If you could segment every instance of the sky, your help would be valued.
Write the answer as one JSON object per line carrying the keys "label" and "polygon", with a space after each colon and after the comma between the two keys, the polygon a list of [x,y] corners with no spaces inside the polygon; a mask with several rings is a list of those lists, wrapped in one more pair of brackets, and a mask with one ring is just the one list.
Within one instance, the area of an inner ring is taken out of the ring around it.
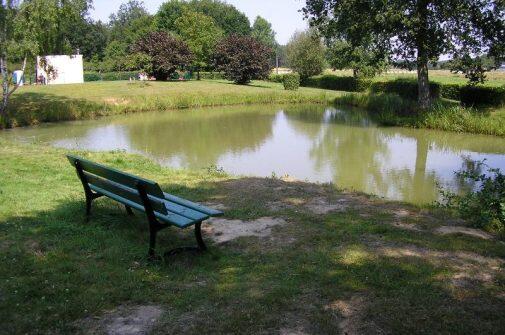
{"label": "sky", "polygon": [[[226,0],[226,2],[233,5],[248,16],[252,24],[256,16],[260,15],[269,21],[272,25],[274,30],[277,34],[277,42],[285,45],[296,30],[304,30],[307,26],[307,22],[303,20],[303,15],[297,11],[302,8],[305,3],[305,0]],[[92,18],[106,22],[108,21],[109,15],[117,11],[119,7],[125,0],[94,0],[94,9],[91,13]],[[144,0],[144,4],[150,13],[155,13],[165,0]]]}

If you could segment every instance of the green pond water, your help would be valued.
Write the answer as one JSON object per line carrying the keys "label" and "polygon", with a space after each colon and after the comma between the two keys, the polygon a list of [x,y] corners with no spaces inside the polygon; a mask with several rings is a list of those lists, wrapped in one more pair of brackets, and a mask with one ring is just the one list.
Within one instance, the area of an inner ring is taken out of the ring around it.
{"label": "green pond water", "polygon": [[63,148],[94,150],[123,150],[144,155],[165,166],[180,168],[200,169],[214,165],[232,174],[254,176],[290,176],[297,179],[315,182],[333,182],[336,186],[366,192],[390,199],[401,200],[419,204],[432,202],[438,198],[438,184],[459,191],[469,186],[454,176],[454,172],[469,165],[469,161],[486,159],[489,166],[505,169],[505,139],[498,137],[392,127],[379,127],[362,111],[340,109],[315,105],[279,106],[266,106],[262,105],[131,114],[88,121],[70,122],[4,131],[0,135],[25,142],[36,141]]}

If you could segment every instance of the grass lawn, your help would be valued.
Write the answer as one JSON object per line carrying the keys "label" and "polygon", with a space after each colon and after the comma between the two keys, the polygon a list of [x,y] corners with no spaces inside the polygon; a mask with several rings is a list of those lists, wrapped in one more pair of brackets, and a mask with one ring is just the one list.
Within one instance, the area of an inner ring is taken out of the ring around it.
{"label": "grass lawn", "polygon": [[[0,140],[0,323],[0,332],[6,334],[72,334],[107,328],[113,314],[120,310],[127,314],[136,306],[155,305],[162,311],[153,330],[154,334],[248,333],[257,334],[322,333],[416,333],[501,334],[505,328],[505,244],[477,230],[460,230],[461,222],[443,213],[336,190],[330,186],[267,178],[231,178],[215,170],[189,171],[162,168],[143,158],[119,152],[97,153],[78,153],[89,158],[158,181],[165,190],[193,200],[218,203],[226,207],[225,223],[248,226],[260,218],[283,219],[284,223],[272,228],[271,234],[263,237],[242,237],[223,243],[211,242],[217,237],[210,228],[203,235],[211,250],[203,255],[180,254],[160,263],[148,263],[145,258],[148,242],[147,226],[142,213],[130,218],[119,205],[107,199],[97,199],[90,223],[84,221],[84,195],[75,173],[64,157],[65,151],[44,146],[16,144]],[[191,232],[167,229],[159,234],[158,245],[160,249],[195,243]]]}
{"label": "grass lawn", "polygon": [[[468,79],[462,74],[454,74],[447,70],[430,70],[429,75],[430,81],[437,82],[443,84],[459,84],[464,85],[468,83]],[[497,87],[505,85],[505,71],[494,71],[486,73],[487,81],[483,84],[486,86],[497,86]],[[417,73],[413,71],[405,73],[401,73],[392,71],[392,72],[385,73],[375,77],[374,80],[380,81],[385,80],[392,80],[400,78],[404,78],[417,79]],[[352,71],[348,70],[337,71],[327,70],[325,74],[333,74],[343,76],[352,76]]]}
{"label": "grass lawn", "polygon": [[93,118],[97,116],[135,112],[209,106],[246,104],[275,103],[328,103],[341,93],[337,92],[310,88],[302,88],[297,91],[284,91],[282,84],[259,81],[253,82],[249,85],[236,85],[226,81],[209,81],[167,82],[137,82],[131,83],[127,81],[105,82],[93,82],[75,85],[29,86],[20,88],[12,97],[8,111],[9,115],[9,126],[21,126],[47,122]]}

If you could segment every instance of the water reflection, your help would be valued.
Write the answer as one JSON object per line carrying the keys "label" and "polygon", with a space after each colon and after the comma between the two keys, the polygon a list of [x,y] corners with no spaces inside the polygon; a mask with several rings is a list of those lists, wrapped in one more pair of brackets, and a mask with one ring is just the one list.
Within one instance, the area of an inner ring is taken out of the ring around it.
{"label": "water reflection", "polygon": [[452,172],[468,165],[468,161],[486,159],[491,167],[505,168],[505,140],[497,137],[400,128],[378,128],[363,111],[326,108],[316,105],[301,105],[284,107],[247,106],[155,113],[143,113],[83,122],[76,122],[22,129],[5,132],[1,136],[15,137],[24,141],[37,140],[60,147],[96,150],[120,149],[143,154],[165,165],[178,167],[199,168],[215,165],[222,167],[227,171],[236,174],[264,176],[288,174],[298,179],[321,182],[333,182],[338,186],[375,194],[389,198],[418,203],[431,202],[437,198],[437,183],[458,190],[467,187]]}

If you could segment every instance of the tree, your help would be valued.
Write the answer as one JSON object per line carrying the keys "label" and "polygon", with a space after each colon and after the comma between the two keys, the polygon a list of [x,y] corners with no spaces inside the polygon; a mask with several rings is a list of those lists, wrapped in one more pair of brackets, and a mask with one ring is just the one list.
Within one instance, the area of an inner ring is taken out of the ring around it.
{"label": "tree", "polygon": [[469,82],[469,85],[473,86],[480,83],[484,83],[486,79],[486,72],[497,69],[501,64],[496,62],[496,60],[492,57],[475,57],[473,58],[469,55],[463,55],[452,60],[448,62],[448,66],[451,72],[458,73],[464,73]]}
{"label": "tree", "polygon": [[172,36],[165,32],[158,31],[149,33],[137,41],[132,48],[132,51],[144,55],[144,62],[150,66],[144,68],[148,74],[152,75],[158,80],[166,80],[177,70],[189,66],[193,60],[193,56],[187,44],[179,38]]}
{"label": "tree", "polygon": [[321,40],[314,31],[309,30],[304,32],[296,32],[292,37],[286,47],[287,59],[289,67],[294,71],[299,73],[301,78],[302,82],[312,76],[322,73],[325,63],[325,49]]}
{"label": "tree", "polygon": [[98,60],[102,60],[109,40],[109,31],[108,26],[100,21],[95,22],[91,20],[87,20],[78,26],[76,25],[70,35],[70,43],[75,49],[79,49],[85,59],[90,61],[93,57]]}
{"label": "tree", "polygon": [[154,28],[151,15],[146,10],[142,1],[130,0],[129,1],[121,5],[117,13],[111,15],[109,20],[110,32],[110,40],[119,42],[125,47],[124,51],[128,53],[128,47],[136,42],[141,37],[154,30]]}
{"label": "tree", "polygon": [[271,49],[254,38],[249,36],[232,35],[225,38],[218,43],[214,57],[214,64],[219,71],[224,71],[227,78],[238,84],[246,84],[255,79],[264,79],[270,74],[271,68],[269,57]]}
{"label": "tree", "polygon": [[[377,0],[366,1],[360,0],[307,0],[303,10],[311,25],[319,28],[320,32],[328,38],[342,38],[348,41],[353,40],[353,47],[362,41],[362,46],[372,45],[381,51],[385,51],[392,60],[400,59],[406,67],[417,67],[418,76],[419,106],[423,109],[430,107],[428,64],[437,60],[442,54],[449,54],[456,58],[466,55],[480,55],[485,54],[503,59],[505,52],[505,2],[501,0],[418,0],[414,1],[394,0],[387,1]],[[360,41],[359,35],[366,37]]]}
{"label": "tree", "polygon": [[255,38],[259,41],[273,50],[277,47],[277,43],[275,38],[276,34],[273,30],[271,24],[265,19],[260,16],[257,16],[253,25],[251,33],[251,36]]}
{"label": "tree", "polygon": [[233,6],[218,0],[193,0],[188,2],[180,0],[170,0],[162,5],[156,15],[156,25],[158,29],[170,32],[176,32],[175,21],[183,15],[184,11],[194,11],[208,16],[213,18],[218,27],[222,29],[227,36],[231,34],[249,35],[251,30],[249,20],[246,15]]}
{"label": "tree", "polygon": [[387,67],[388,61],[386,56],[372,49],[368,49],[364,47],[354,47],[349,43],[343,40],[335,40],[329,47],[327,51],[327,59],[330,65],[334,69],[352,69],[354,77],[372,77],[384,71]]}
{"label": "tree", "polygon": [[217,26],[212,18],[200,13],[187,11],[175,21],[175,27],[178,34],[188,45],[194,56],[193,64],[198,73],[198,80],[200,80],[200,69],[209,65],[213,53],[216,45],[219,40],[223,35],[223,31]]}

